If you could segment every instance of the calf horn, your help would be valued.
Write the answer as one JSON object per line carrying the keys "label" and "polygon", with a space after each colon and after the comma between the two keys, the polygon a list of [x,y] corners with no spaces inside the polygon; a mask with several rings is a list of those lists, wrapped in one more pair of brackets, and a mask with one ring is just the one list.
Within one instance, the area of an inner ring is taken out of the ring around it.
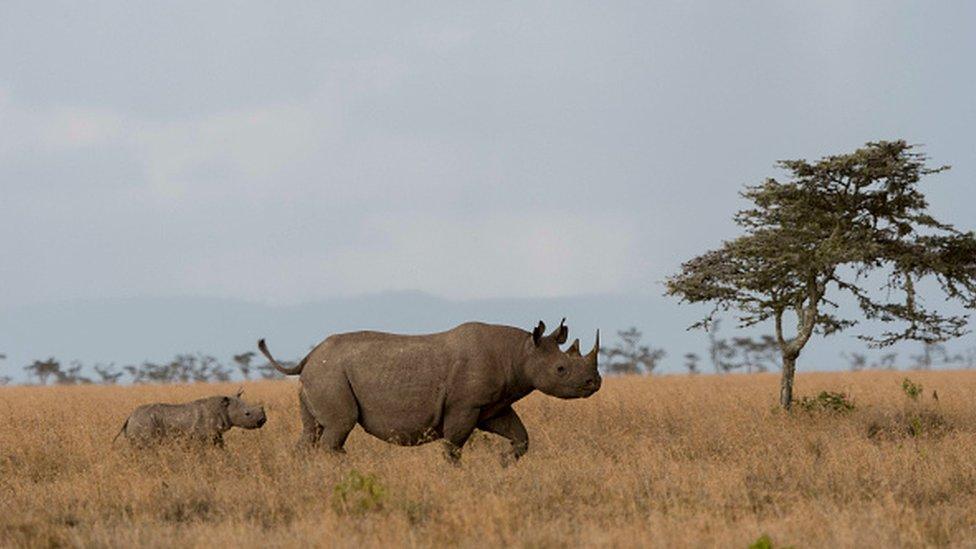
{"label": "calf horn", "polygon": [[597,330],[596,335],[594,346],[590,352],[586,355],[586,359],[593,364],[596,365],[599,352],[600,343],[599,342],[599,330]]}

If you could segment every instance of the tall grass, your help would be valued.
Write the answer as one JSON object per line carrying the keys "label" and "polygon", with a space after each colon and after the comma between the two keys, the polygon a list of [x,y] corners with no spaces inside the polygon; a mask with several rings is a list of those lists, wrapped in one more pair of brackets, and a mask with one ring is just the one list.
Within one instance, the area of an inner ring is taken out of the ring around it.
{"label": "tall grass", "polygon": [[150,401],[183,401],[218,392],[232,393],[236,385],[33,387],[0,388],[0,546],[442,546],[568,546],[746,547],[766,533],[776,546],[927,546],[976,545],[976,372],[927,372],[910,375],[926,389],[917,402],[907,398],[901,387],[904,373],[800,374],[797,393],[814,396],[823,390],[845,392],[856,408],[840,414],[826,410],[785,414],[775,408],[778,380],[774,375],[612,378],[592,399],[565,402],[537,394],[515,405],[531,433],[530,453],[514,467],[502,468],[498,455],[508,444],[493,436],[477,432],[465,448],[460,469],[446,463],[437,444],[403,449],[374,439],[357,429],[349,439],[347,457],[296,454],[292,449],[300,429],[294,381],[248,383],[244,398],[265,404],[270,422],[260,431],[230,431],[225,449],[136,451],[110,441],[133,406]]}

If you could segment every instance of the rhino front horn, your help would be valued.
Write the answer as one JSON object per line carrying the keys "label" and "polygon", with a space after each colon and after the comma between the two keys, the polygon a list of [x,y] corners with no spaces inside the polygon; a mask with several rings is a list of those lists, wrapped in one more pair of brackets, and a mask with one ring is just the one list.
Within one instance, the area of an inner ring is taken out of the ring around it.
{"label": "rhino front horn", "polygon": [[590,352],[585,356],[592,364],[596,365],[599,352],[600,343],[599,334],[599,330],[597,330],[596,335],[594,346]]}
{"label": "rhino front horn", "polygon": [[577,357],[581,356],[579,345],[580,345],[579,339],[577,337],[572,343],[568,349],[566,350],[566,354],[572,356]]}

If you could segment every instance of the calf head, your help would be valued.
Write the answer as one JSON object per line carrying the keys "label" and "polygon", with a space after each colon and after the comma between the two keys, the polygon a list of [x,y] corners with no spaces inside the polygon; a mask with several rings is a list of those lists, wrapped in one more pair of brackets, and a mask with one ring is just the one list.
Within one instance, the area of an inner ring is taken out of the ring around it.
{"label": "calf head", "polygon": [[266,415],[263,407],[249,405],[240,398],[244,390],[240,390],[234,397],[230,397],[226,396],[222,398],[221,405],[226,408],[227,416],[232,426],[248,429],[252,429],[259,428],[265,424],[266,420]]}
{"label": "calf head", "polygon": [[579,339],[575,340],[565,352],[561,351],[559,346],[568,339],[568,329],[563,322],[550,334],[545,335],[545,324],[540,321],[537,327],[533,330],[531,339],[526,342],[527,356],[525,363],[526,375],[535,388],[549,395],[565,399],[589,397],[600,388],[602,381],[598,371],[597,358],[599,350],[599,332],[597,332],[596,342],[592,350],[584,357],[579,350]]}

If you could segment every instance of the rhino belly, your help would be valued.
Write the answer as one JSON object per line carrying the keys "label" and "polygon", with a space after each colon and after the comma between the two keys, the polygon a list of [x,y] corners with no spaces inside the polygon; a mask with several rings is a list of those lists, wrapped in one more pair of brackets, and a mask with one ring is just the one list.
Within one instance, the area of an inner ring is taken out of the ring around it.
{"label": "rhino belly", "polygon": [[352,393],[357,407],[358,421],[365,431],[380,439],[402,445],[416,445],[440,438],[442,434],[442,415],[450,363],[443,351],[433,347],[427,340],[420,338],[386,338],[375,341],[357,342],[332,350],[320,365],[312,365],[309,380],[323,385],[340,386],[345,382]]}
{"label": "rhino belly", "polygon": [[353,387],[359,407],[359,422],[365,431],[376,437],[389,442],[402,445],[416,445],[442,438],[442,425],[443,391],[429,385],[400,381],[373,385],[366,383]]}
{"label": "rhino belly", "polygon": [[412,401],[371,403],[369,398],[364,401],[360,400],[360,408],[359,423],[367,433],[391,443],[408,446],[421,444],[442,438],[442,427],[440,418],[432,402]]}

